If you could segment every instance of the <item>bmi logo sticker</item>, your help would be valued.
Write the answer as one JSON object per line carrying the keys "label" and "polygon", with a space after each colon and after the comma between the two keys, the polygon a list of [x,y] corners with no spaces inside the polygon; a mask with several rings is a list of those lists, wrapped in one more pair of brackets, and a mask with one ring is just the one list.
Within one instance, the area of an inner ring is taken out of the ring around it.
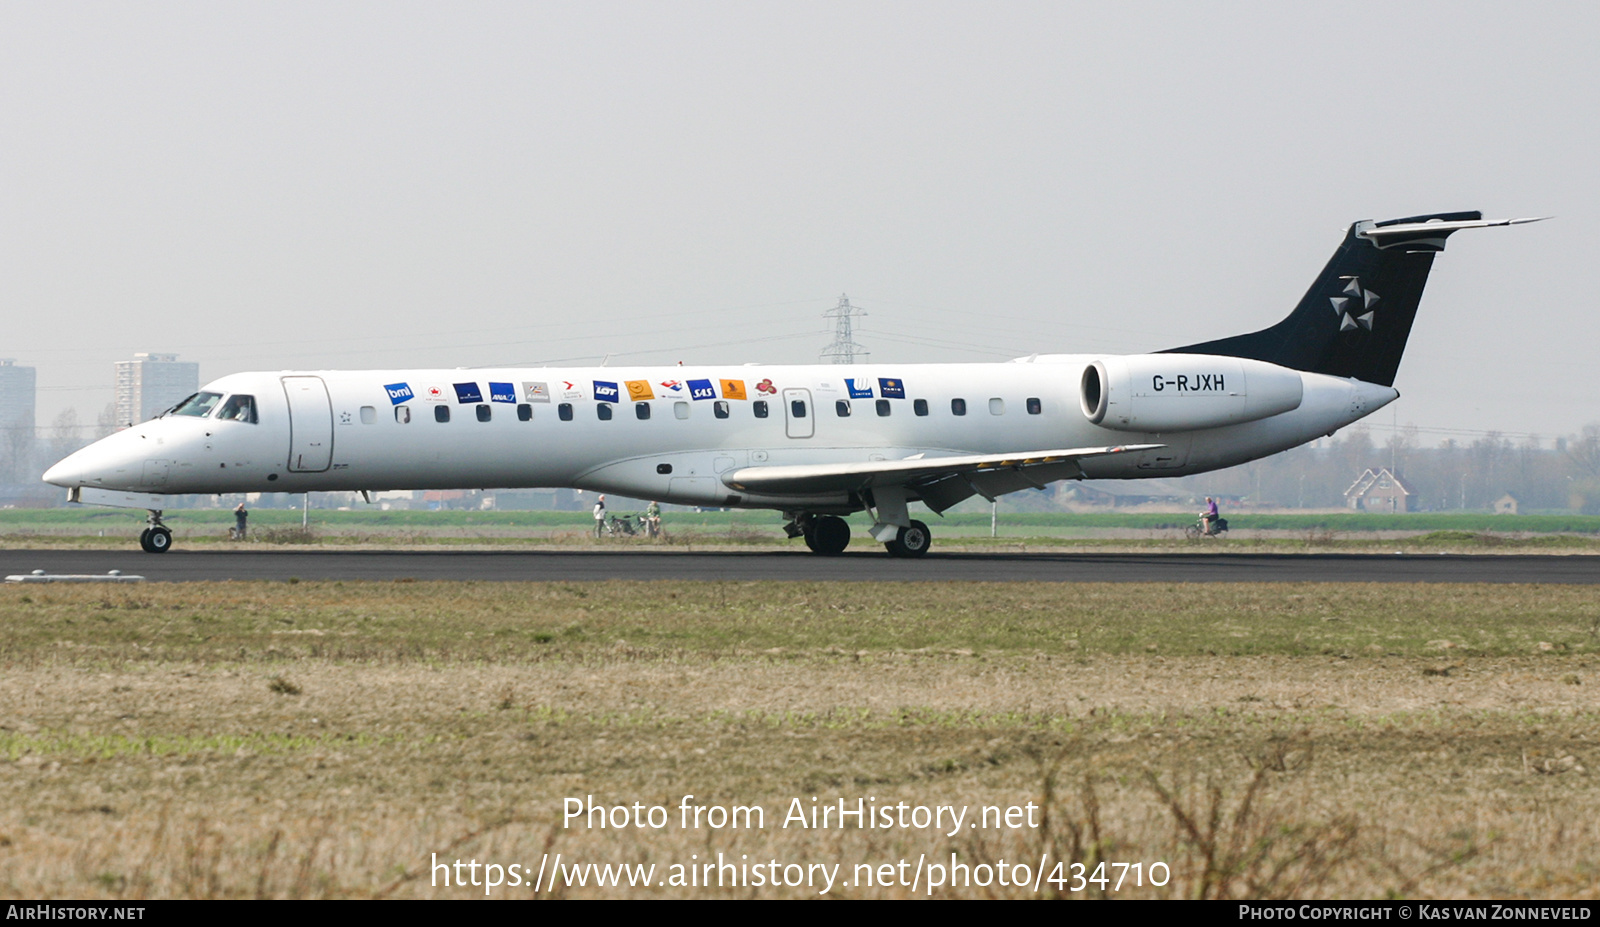
{"label": "bmi logo sticker", "polygon": [[1338,296],[1329,297],[1335,314],[1340,320],[1339,328],[1340,332],[1361,328],[1372,331],[1376,311],[1373,307],[1379,302],[1380,298],[1378,294],[1363,288],[1358,276],[1340,277],[1346,283]]}
{"label": "bmi logo sticker", "polygon": [[716,392],[709,379],[692,379],[687,382],[691,398],[695,400],[716,399]]}
{"label": "bmi logo sticker", "polygon": [[459,404],[479,403],[483,401],[481,392],[476,382],[469,383],[458,383],[453,385]]}
{"label": "bmi logo sticker", "polygon": [[650,382],[645,380],[624,381],[631,400],[637,401],[650,400],[655,398]]}
{"label": "bmi logo sticker", "polygon": [[878,382],[880,391],[883,398],[904,399],[905,395],[903,381],[899,379],[879,378]]}
{"label": "bmi logo sticker", "polygon": [[850,398],[873,398],[873,389],[869,382],[863,386],[858,386],[855,378],[846,378],[845,382],[847,386]]}
{"label": "bmi logo sticker", "polygon": [[415,397],[408,383],[402,382],[400,383],[388,384],[384,387],[393,405],[398,405],[408,401]]}
{"label": "bmi logo sticker", "polygon": [[594,400],[605,402],[617,402],[619,398],[619,390],[616,382],[593,381]]}
{"label": "bmi logo sticker", "polygon": [[747,400],[744,380],[726,379],[721,379],[720,382],[723,398],[729,400]]}
{"label": "bmi logo sticker", "polygon": [[490,401],[501,403],[517,403],[517,395],[514,386],[510,383],[489,382]]}
{"label": "bmi logo sticker", "polygon": [[533,382],[526,381],[522,382],[523,390],[523,395],[526,401],[532,403],[547,403],[551,401],[547,383],[543,381]]}

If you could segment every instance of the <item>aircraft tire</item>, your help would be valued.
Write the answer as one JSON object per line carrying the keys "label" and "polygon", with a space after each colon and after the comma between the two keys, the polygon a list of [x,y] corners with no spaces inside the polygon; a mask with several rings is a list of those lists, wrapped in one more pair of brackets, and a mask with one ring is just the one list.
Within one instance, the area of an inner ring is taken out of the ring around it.
{"label": "aircraft tire", "polygon": [[926,524],[914,519],[909,527],[899,529],[895,540],[886,543],[885,547],[891,556],[905,558],[919,558],[926,554],[931,546],[931,533]]}
{"label": "aircraft tire", "polygon": [[848,524],[842,519],[835,516],[820,516],[811,520],[810,528],[805,533],[805,539],[808,547],[815,553],[825,556],[835,556],[843,553],[850,541],[850,530]]}
{"label": "aircraft tire", "polygon": [[141,546],[147,553],[164,553],[170,550],[172,540],[171,531],[163,527],[156,527],[145,530],[141,536]]}

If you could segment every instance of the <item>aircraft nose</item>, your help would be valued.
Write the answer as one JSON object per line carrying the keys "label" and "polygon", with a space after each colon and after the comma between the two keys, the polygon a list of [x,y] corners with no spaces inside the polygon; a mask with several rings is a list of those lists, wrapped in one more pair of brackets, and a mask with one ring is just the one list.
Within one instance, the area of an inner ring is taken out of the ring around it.
{"label": "aircraft nose", "polygon": [[83,450],[72,454],[47,469],[42,477],[45,482],[67,488],[82,485],[89,480],[89,473]]}

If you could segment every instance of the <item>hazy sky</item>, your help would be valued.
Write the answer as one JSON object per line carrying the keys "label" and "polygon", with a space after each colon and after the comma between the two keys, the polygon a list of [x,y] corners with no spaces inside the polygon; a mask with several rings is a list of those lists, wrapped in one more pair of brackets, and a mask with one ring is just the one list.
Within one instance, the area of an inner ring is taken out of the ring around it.
{"label": "hazy sky", "polygon": [[844,292],[869,311],[858,337],[876,362],[993,361],[1035,352],[1142,352],[1253,330],[1279,320],[1299,299],[1353,220],[1473,208],[1493,217],[1557,215],[1550,223],[1456,234],[1435,267],[1397,384],[1404,397],[1373,424],[1416,423],[1431,443],[1450,429],[1560,435],[1600,418],[1600,321],[1593,305],[1600,280],[1600,6],[1592,3],[772,3],[93,3],[5,1],[0,22],[0,354],[38,368],[41,424],[71,405],[90,423],[111,397],[112,362],[138,351],[178,352],[208,379],[248,369],[454,366],[546,362],[813,362],[829,339],[822,314]]}

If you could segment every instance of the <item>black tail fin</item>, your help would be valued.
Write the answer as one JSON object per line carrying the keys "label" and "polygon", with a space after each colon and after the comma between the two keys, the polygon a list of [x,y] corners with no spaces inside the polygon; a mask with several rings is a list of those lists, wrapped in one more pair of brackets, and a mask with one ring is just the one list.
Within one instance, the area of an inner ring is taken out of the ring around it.
{"label": "black tail fin", "polygon": [[1484,221],[1478,211],[1417,216],[1380,222],[1365,220],[1353,223],[1337,251],[1292,313],[1275,326],[1256,332],[1161,352],[1221,355],[1257,359],[1293,369],[1355,379],[1391,387],[1436,253],[1443,250],[1447,236],[1460,229],[1538,221],[1530,219]]}

